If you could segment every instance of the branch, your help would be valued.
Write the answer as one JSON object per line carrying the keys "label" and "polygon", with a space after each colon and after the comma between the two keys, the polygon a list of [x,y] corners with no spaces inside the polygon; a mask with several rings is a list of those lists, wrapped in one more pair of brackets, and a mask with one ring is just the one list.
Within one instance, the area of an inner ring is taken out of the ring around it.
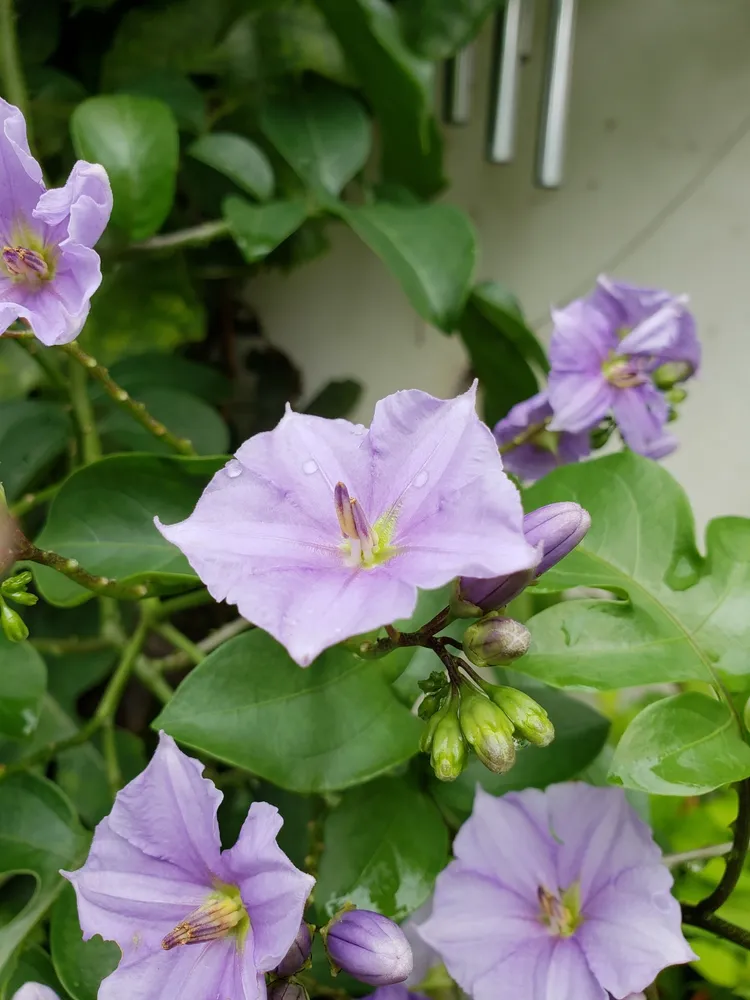
{"label": "branch", "polygon": [[228,223],[223,220],[215,220],[171,233],[157,235],[147,240],[132,245],[129,249],[139,251],[153,251],[180,248],[186,246],[206,244],[216,239],[228,236],[230,232]]}
{"label": "branch", "polygon": [[88,388],[85,371],[78,366],[73,358],[70,358],[70,377],[69,392],[76,424],[80,435],[81,451],[80,460],[82,465],[88,465],[92,464],[102,457],[102,453],[93,410],[88,393]]}
{"label": "branch", "polygon": [[256,626],[242,618],[238,618],[217,629],[204,639],[194,645],[194,651],[190,655],[185,651],[176,652],[160,659],[151,661],[153,668],[160,672],[181,669],[194,665],[197,654],[203,657],[230,639]]}
{"label": "branch", "polygon": [[[744,779],[735,786],[738,798],[738,811],[735,823],[732,846],[727,856],[725,870],[719,883],[710,895],[695,905],[694,910],[702,917],[715,913],[729,898],[738,883],[750,845],[750,779]],[[747,940],[750,941],[750,933]]]}
{"label": "branch", "polygon": [[712,913],[701,913],[696,905],[682,904],[682,917],[683,923],[709,931],[750,951],[750,932],[719,917]]}
{"label": "branch", "polygon": [[668,867],[675,867],[679,865],[693,861],[707,860],[728,854],[732,848],[732,843],[729,842],[717,845],[711,845],[707,847],[663,856],[663,863]]}
{"label": "branch", "polygon": [[26,560],[50,567],[90,591],[99,595],[112,597],[118,600],[140,600],[148,595],[149,589],[146,584],[131,585],[119,583],[118,581],[101,576],[94,575],[82,568],[76,559],[64,557],[52,551],[40,549],[25,539],[25,545],[17,551],[16,558]]}
{"label": "branch", "polygon": [[539,423],[531,425],[509,441],[499,446],[499,454],[503,455],[517,447],[527,443],[537,435],[541,431],[546,429],[552,418],[550,417]]}
{"label": "branch", "polygon": [[13,4],[13,0],[0,0],[0,66],[5,94],[10,103],[14,104],[23,112],[27,119],[27,135],[31,141],[31,127],[28,118],[28,95],[22,68],[16,30],[16,15]]}
{"label": "branch", "polygon": [[11,514],[15,517],[19,517],[54,498],[62,485],[62,482],[58,482],[47,487],[35,493],[27,493],[18,501],[9,508]]}

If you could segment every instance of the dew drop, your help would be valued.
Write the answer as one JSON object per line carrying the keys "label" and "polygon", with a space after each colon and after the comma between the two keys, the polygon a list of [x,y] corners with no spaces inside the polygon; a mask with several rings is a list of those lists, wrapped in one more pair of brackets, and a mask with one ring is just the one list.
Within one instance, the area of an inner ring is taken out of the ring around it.
{"label": "dew drop", "polygon": [[318,466],[316,462],[312,460],[308,460],[302,465],[303,472],[307,475],[311,475],[318,471]]}
{"label": "dew drop", "polygon": [[413,486],[417,488],[423,487],[427,482],[429,477],[429,473],[422,469],[415,477],[413,481]]}
{"label": "dew drop", "polygon": [[242,473],[243,469],[241,464],[237,459],[233,459],[225,466],[225,470],[228,477],[233,479],[239,477]]}

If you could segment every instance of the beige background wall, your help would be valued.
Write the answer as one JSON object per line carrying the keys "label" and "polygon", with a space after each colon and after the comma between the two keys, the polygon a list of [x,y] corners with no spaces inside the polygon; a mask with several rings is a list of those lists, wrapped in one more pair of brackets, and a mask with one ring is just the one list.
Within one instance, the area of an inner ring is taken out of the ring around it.
{"label": "beige background wall", "polygon": [[[544,334],[549,305],[582,294],[600,271],[690,294],[706,349],[703,376],[694,386],[676,431],[685,443],[666,463],[689,491],[699,522],[721,513],[750,515],[750,456],[745,433],[750,419],[750,0],[580,0],[565,186],[554,192],[536,190],[532,177],[546,0],[537,0],[535,50],[523,72],[518,158],[512,166],[491,166],[483,158],[491,36],[486,30],[478,44],[472,124],[464,128],[447,128],[448,172],[454,185],[446,197],[470,212],[480,234],[481,254],[478,277],[498,279],[518,294],[531,321]],[[383,265],[348,232],[336,230],[332,253],[288,277],[264,276],[252,295],[270,338],[291,353],[304,368],[310,390],[333,375],[355,375],[366,383],[367,391],[358,416],[367,420],[377,397],[397,388],[417,386],[445,396],[454,392],[465,360],[459,342],[428,328],[413,312]]]}

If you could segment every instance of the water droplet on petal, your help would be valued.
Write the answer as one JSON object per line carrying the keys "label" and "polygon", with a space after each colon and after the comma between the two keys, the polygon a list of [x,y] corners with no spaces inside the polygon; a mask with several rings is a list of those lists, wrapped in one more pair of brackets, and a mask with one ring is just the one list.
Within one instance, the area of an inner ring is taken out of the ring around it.
{"label": "water droplet on petal", "polygon": [[302,465],[303,472],[307,475],[311,475],[318,471],[318,466],[316,462],[312,460],[308,460]]}
{"label": "water droplet on petal", "polygon": [[233,479],[238,477],[242,474],[243,468],[240,462],[233,458],[225,467],[225,471],[228,477]]}
{"label": "water droplet on petal", "polygon": [[359,424],[354,424],[354,431],[358,436],[364,435],[367,431],[367,427],[363,425]]}
{"label": "water droplet on petal", "polygon": [[423,487],[427,482],[429,477],[429,473],[422,469],[415,477],[413,481],[413,486],[417,488]]}

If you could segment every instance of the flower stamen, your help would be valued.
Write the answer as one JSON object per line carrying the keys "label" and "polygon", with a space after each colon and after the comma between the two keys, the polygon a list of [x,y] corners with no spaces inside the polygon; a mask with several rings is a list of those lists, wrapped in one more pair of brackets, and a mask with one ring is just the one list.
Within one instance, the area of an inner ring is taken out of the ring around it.
{"label": "flower stamen", "polygon": [[343,537],[346,541],[348,550],[347,563],[353,566],[361,564],[368,566],[373,564],[375,550],[378,544],[378,534],[371,526],[361,506],[355,498],[351,498],[345,484],[339,481],[334,490],[334,501],[338,522]]}
{"label": "flower stamen", "polygon": [[207,942],[225,937],[248,918],[238,891],[234,890],[228,893],[221,892],[211,896],[200,906],[194,910],[162,939],[162,948],[167,951],[179,946]]}
{"label": "flower stamen", "polygon": [[564,892],[558,890],[558,894],[553,893],[542,886],[538,886],[537,895],[540,907],[539,921],[549,928],[550,934],[565,938],[573,935],[583,919],[580,913],[579,885],[575,884]]}
{"label": "flower stamen", "polygon": [[9,275],[14,278],[29,278],[46,279],[49,275],[49,267],[43,255],[36,251],[20,246],[14,247],[4,246],[2,252],[2,260]]}

